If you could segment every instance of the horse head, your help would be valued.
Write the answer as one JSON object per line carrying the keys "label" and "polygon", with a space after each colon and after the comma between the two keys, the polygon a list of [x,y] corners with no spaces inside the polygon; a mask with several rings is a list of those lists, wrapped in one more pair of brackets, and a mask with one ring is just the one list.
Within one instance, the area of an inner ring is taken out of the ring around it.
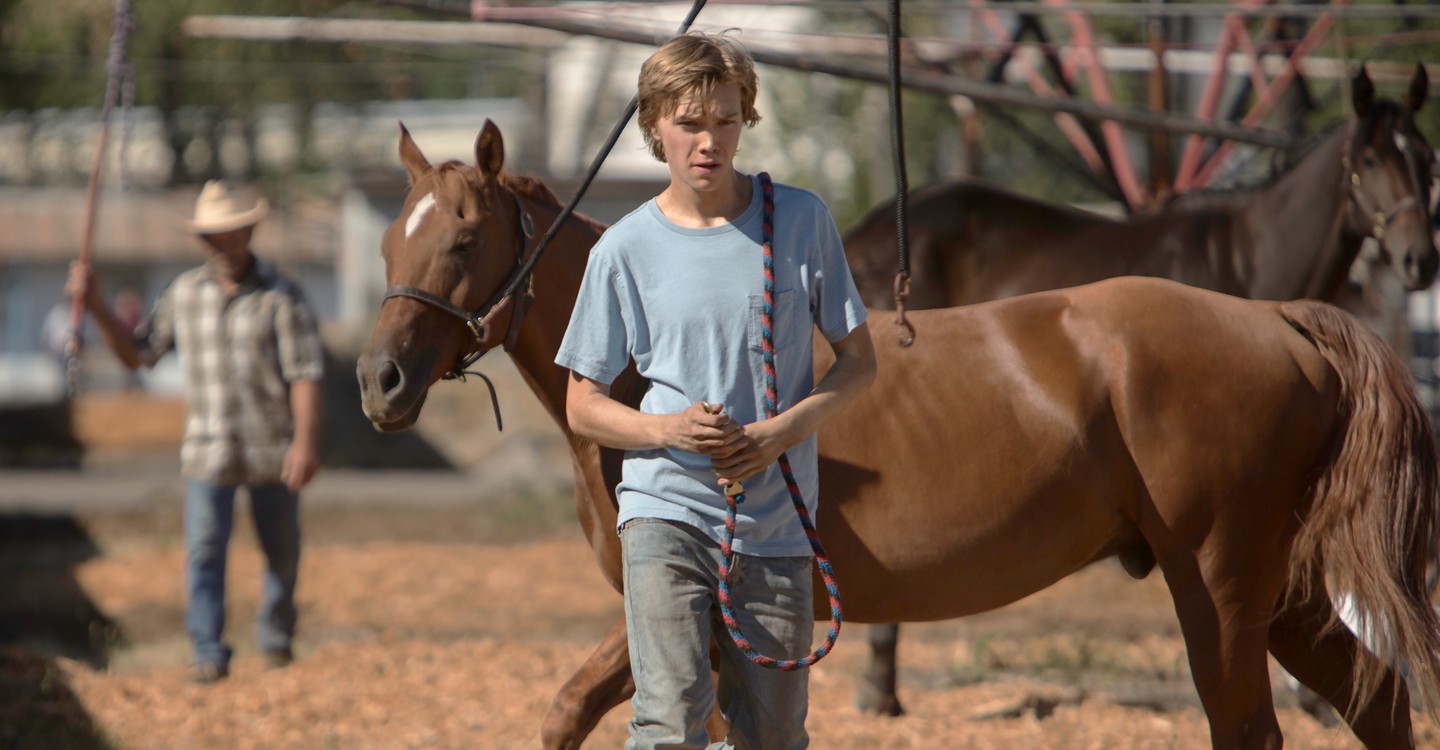
{"label": "horse head", "polygon": [[1363,67],[1353,80],[1353,108],[1357,118],[1345,156],[1350,229],[1358,234],[1375,238],[1410,290],[1424,289],[1432,283],[1440,264],[1431,229],[1431,186],[1434,151],[1416,126],[1414,116],[1427,99],[1428,77],[1425,68],[1418,63],[1406,97],[1401,103],[1377,100],[1375,88]]}
{"label": "horse head", "polygon": [[416,421],[430,386],[443,377],[459,372],[480,354],[501,344],[518,319],[516,295],[495,299],[523,264],[533,225],[521,196],[507,186],[502,172],[504,153],[500,130],[487,119],[475,143],[476,166],[451,161],[432,167],[401,124],[399,155],[408,175],[410,190],[400,214],[384,232],[382,246],[388,288],[368,344],[356,362],[363,410],[377,428],[384,431],[406,429]]}

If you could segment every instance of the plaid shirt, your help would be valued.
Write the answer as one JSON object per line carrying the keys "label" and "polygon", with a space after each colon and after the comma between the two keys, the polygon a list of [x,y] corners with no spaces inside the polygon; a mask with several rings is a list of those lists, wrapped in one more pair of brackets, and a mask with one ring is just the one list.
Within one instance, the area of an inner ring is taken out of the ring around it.
{"label": "plaid shirt", "polygon": [[181,454],[184,477],[232,485],[277,482],[294,430],[288,383],[299,380],[318,380],[323,373],[323,354],[316,323],[297,284],[279,274],[274,267],[256,258],[233,297],[227,297],[209,264],[181,273],[161,295],[149,320],[136,334],[142,360],[151,365],[170,350],[177,350],[186,385],[187,419]]}

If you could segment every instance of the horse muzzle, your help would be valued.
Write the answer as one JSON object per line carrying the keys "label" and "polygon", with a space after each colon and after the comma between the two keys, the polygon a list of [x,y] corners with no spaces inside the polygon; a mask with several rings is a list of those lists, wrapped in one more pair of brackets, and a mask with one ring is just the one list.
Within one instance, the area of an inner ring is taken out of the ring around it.
{"label": "horse muzzle", "polygon": [[1397,264],[1407,291],[1417,291],[1429,288],[1435,280],[1437,272],[1440,268],[1440,257],[1435,246],[1429,242],[1417,242],[1398,253]]}
{"label": "horse muzzle", "polygon": [[428,384],[407,375],[405,371],[393,357],[383,353],[378,354],[366,352],[357,359],[357,377],[361,393],[362,410],[378,431],[386,432],[400,431],[411,427],[418,418],[428,392]]}

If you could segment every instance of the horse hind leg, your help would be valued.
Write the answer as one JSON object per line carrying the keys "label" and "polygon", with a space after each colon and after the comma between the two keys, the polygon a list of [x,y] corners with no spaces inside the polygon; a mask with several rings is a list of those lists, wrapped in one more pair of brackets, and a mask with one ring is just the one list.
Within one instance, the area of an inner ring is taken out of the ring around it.
{"label": "horse hind leg", "polygon": [[1374,658],[1360,648],[1356,637],[1344,626],[1326,630],[1325,625],[1330,621],[1332,606],[1323,591],[1316,591],[1306,601],[1283,603],[1276,613],[1269,632],[1269,649],[1280,664],[1304,685],[1323,698],[1346,719],[1352,731],[1368,750],[1412,750],[1415,746],[1410,719],[1410,705],[1407,686],[1389,669],[1375,696],[1352,712],[1348,711],[1353,698],[1351,678],[1357,658]]}
{"label": "horse hind leg", "polygon": [[1283,742],[1271,695],[1267,655],[1267,629],[1272,606],[1282,582],[1278,574],[1266,574],[1262,571],[1279,568],[1281,562],[1269,561],[1268,565],[1252,556],[1244,560],[1231,559],[1223,550],[1190,550],[1169,537],[1168,533],[1158,529],[1149,536],[1173,598],[1195,684],[1208,720],[1213,750],[1280,750]]}
{"label": "horse hind leg", "polygon": [[869,663],[856,688],[855,701],[856,708],[863,712],[893,717],[902,715],[904,711],[899,701],[897,691],[897,652],[899,624],[873,624],[869,626],[867,639],[871,649]]}

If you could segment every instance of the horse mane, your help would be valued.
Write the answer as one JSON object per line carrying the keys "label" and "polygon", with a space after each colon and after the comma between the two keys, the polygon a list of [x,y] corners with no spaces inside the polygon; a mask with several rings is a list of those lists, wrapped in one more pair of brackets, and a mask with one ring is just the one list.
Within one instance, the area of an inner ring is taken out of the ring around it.
{"label": "horse mane", "polygon": [[[517,174],[502,171],[498,179],[499,184],[526,198],[543,204],[559,207],[560,201],[557,195],[540,179],[531,175]],[[455,173],[477,190],[481,183],[478,168],[457,160],[449,160],[433,166],[431,172],[424,178],[428,180],[439,180],[443,175]]]}
{"label": "horse mane", "polygon": [[1166,209],[1188,207],[1195,203],[1205,203],[1216,200],[1235,200],[1236,196],[1261,192],[1273,186],[1332,137],[1348,121],[1343,121],[1328,127],[1316,134],[1300,137],[1284,148],[1271,150],[1267,154],[1252,156],[1251,161],[1269,157],[1268,167],[1258,176],[1239,183],[1201,188],[1170,196],[1161,206]]}
{"label": "horse mane", "polygon": [[501,183],[518,194],[531,200],[555,207],[560,207],[561,203],[558,197],[549,186],[537,177],[526,174],[513,174],[504,171],[501,175]]}
{"label": "horse mane", "polygon": [[[1355,120],[1348,118],[1323,129],[1319,133],[1298,138],[1288,146],[1270,152],[1268,169],[1257,179],[1230,185],[1202,188],[1173,196],[1162,204],[1164,208],[1188,206],[1191,201],[1205,202],[1209,200],[1264,191],[1285,176],[1343,128]],[[1398,128],[1407,111],[1399,103],[1388,100],[1376,100],[1365,117],[1357,122],[1350,137],[1352,146],[1373,139],[1377,127]]]}

